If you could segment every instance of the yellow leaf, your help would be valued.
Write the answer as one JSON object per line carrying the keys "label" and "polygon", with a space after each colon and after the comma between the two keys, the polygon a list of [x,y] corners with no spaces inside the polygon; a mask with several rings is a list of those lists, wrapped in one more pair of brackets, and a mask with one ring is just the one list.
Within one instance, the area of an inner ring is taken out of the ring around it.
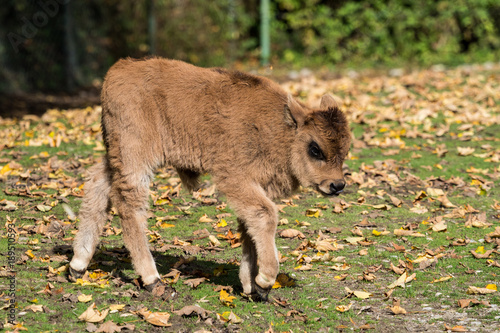
{"label": "yellow leaf", "polygon": [[27,250],[25,253],[26,255],[32,259],[34,259],[36,257],[32,252],[32,250]]}
{"label": "yellow leaf", "polygon": [[10,164],[6,164],[0,171],[0,175],[3,175],[7,173],[12,170],[9,165]]}
{"label": "yellow leaf", "polygon": [[220,296],[219,298],[221,303],[226,306],[234,307],[236,305],[232,304],[232,303],[235,298],[237,297],[229,295],[223,288],[220,292]]}
{"label": "yellow leaf", "polygon": [[220,321],[227,322],[235,324],[242,323],[243,321],[243,320],[231,311],[227,311],[221,314],[217,314],[217,315]]}
{"label": "yellow leaf", "polygon": [[159,199],[155,201],[154,204],[155,206],[159,206],[164,205],[170,203],[170,200],[166,199]]}
{"label": "yellow leaf", "polygon": [[287,275],[283,273],[281,273],[277,276],[276,281],[272,288],[275,289],[285,287],[291,287],[295,286],[295,281],[292,279]]}
{"label": "yellow leaf", "polygon": [[175,225],[164,222],[160,224],[160,227],[164,229],[167,228],[175,227]]}
{"label": "yellow leaf", "polygon": [[225,227],[227,226],[227,222],[223,219],[221,219],[219,223],[218,222],[217,227]]}
{"label": "yellow leaf", "polygon": [[362,299],[366,299],[372,296],[372,294],[367,292],[359,291],[354,291],[353,294],[358,298]]}
{"label": "yellow leaf", "polygon": [[111,306],[110,304],[110,309],[112,312],[115,311],[122,311],[125,307],[127,305],[123,304],[112,304]]}
{"label": "yellow leaf", "polygon": [[444,276],[446,277],[442,277],[438,279],[433,280],[431,283],[435,283],[442,282],[446,281],[452,278],[452,276]]}
{"label": "yellow leaf", "polygon": [[478,247],[475,252],[477,253],[484,254],[486,252],[484,246],[478,246]]}
{"label": "yellow leaf", "polygon": [[308,209],[306,212],[306,216],[309,217],[313,217],[318,218],[322,214],[320,210],[318,209]]}
{"label": "yellow leaf", "polygon": [[494,284],[489,284],[484,288],[497,291],[497,286]]}
{"label": "yellow leaf", "polygon": [[340,312],[344,312],[348,311],[351,307],[353,303],[349,303],[348,305],[340,305],[336,306],[336,308],[335,309]]}

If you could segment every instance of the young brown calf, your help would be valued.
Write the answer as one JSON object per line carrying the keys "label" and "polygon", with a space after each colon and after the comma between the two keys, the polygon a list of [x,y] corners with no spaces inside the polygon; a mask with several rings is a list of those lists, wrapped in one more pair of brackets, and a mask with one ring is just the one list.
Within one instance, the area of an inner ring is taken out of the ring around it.
{"label": "young brown calf", "polygon": [[166,164],[176,168],[185,187],[191,190],[196,188],[199,175],[208,171],[220,191],[224,193],[237,214],[241,232],[243,254],[239,275],[245,293],[252,294],[256,292],[265,299],[276,278],[278,271],[278,260],[275,239],[278,215],[273,199],[288,195],[300,185],[313,187],[326,196],[339,194],[345,186],[342,170],[342,164],[349,150],[351,138],[348,123],[331,96],[322,96],[320,109],[310,109],[287,94],[277,84],[266,78],[217,68],[201,68],[178,61],[155,58],[146,60],[121,60],[109,70],[102,88],[102,130],[107,153],[102,163],[90,168],[90,180],[84,185],[85,195],[79,214],[80,224],[74,243],[74,256],[70,264],[70,272],[77,277],[85,271],[93,255],[111,204],[118,210],[122,222],[124,242],[131,254],[133,266],[148,290],[152,290],[160,278],[148,246],[146,235],[149,185],[156,168]]}

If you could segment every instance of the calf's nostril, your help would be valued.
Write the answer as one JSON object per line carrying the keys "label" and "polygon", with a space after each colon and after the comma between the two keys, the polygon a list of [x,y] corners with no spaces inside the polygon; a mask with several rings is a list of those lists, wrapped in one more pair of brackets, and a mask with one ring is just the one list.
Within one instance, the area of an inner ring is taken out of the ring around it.
{"label": "calf's nostril", "polygon": [[345,188],[345,182],[343,181],[335,181],[330,184],[330,192],[333,193],[337,193],[341,191]]}

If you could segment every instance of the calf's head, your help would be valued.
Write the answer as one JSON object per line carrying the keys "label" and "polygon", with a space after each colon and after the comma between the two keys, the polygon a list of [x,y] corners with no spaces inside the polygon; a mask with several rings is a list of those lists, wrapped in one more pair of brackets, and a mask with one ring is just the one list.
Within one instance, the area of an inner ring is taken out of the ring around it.
{"label": "calf's head", "polygon": [[296,136],[291,148],[292,168],[295,176],[302,186],[314,186],[316,190],[326,196],[337,195],[344,189],[345,185],[342,168],[343,163],[348,153],[351,142],[351,136],[347,119],[331,95],[324,95],[321,100],[320,109],[311,110],[297,102],[289,94],[285,112],[285,122],[296,130]]}

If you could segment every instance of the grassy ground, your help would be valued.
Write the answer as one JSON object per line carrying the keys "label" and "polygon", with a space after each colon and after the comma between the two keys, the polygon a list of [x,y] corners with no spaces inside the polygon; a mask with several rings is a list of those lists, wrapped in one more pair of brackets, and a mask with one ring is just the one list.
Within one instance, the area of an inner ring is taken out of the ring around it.
{"label": "grassy ground", "polygon": [[[497,291],[500,271],[500,192],[499,188],[500,134],[500,68],[476,66],[447,71],[422,71],[395,78],[381,76],[321,81],[310,77],[284,83],[284,87],[311,105],[319,104],[319,97],[326,92],[336,95],[349,115],[355,139],[346,168],[348,186],[341,198],[324,198],[308,188],[278,203],[281,208],[277,245],[281,256],[280,278],[267,303],[255,303],[242,296],[238,275],[239,256],[236,217],[219,193],[212,193],[210,179],[205,175],[203,190],[195,195],[182,191],[176,174],[168,168],[159,170],[151,187],[150,242],[160,273],[173,289],[154,296],[138,288],[128,254],[122,244],[119,218],[111,212],[98,250],[84,279],[74,282],[68,280],[66,269],[72,254],[71,245],[78,224],[66,206],[77,213],[81,200],[85,170],[103,155],[99,129],[99,107],[75,110],[50,110],[41,117],[26,116],[22,119],[0,119],[0,219],[5,227],[1,233],[0,298],[3,302],[2,317],[5,330],[90,332],[161,331],[189,332],[200,330],[214,331],[273,332],[372,330],[377,332],[458,331],[494,332],[500,329],[500,297]],[[92,303],[96,305],[95,324],[79,319]],[[193,304],[201,307],[191,316],[183,316],[174,312]],[[7,322],[11,299],[15,301],[15,326]],[[302,232],[301,237],[288,238],[287,228]],[[169,313],[169,327],[157,326],[168,315],[159,313]],[[148,321],[145,307],[154,314]],[[236,298],[223,298],[224,291]]]}

